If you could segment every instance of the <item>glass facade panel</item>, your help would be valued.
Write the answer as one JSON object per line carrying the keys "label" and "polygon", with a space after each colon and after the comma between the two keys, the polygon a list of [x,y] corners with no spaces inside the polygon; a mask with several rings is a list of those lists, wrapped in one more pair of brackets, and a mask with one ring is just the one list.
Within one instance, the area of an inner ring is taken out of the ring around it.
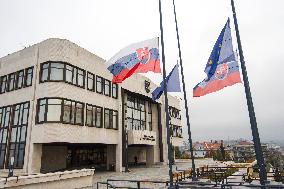
{"label": "glass facade panel", "polygon": [[60,121],[61,111],[61,100],[57,99],[48,99],[47,115],[47,119],[45,120],[52,122],[56,121]]}
{"label": "glass facade panel", "polygon": [[146,130],[146,113],[145,104],[145,100],[140,99],[137,97],[132,96],[128,94],[127,99],[127,112],[126,117],[127,115],[127,121],[128,129],[137,130]]}
{"label": "glass facade panel", "polygon": [[66,82],[71,83],[72,83],[73,79],[73,74],[74,76],[73,71],[73,67],[69,65],[65,65],[66,67],[65,73],[66,81]]}
{"label": "glass facade panel", "polygon": [[71,100],[64,99],[58,98],[46,98],[38,100],[37,123],[52,122],[66,123],[70,124],[83,125],[84,117],[84,103],[78,102]]}
{"label": "glass facade panel", "polygon": [[95,84],[94,86],[95,82],[95,78],[94,74],[93,74],[89,72],[87,74],[87,89],[93,91],[95,91]]}
{"label": "glass facade panel", "polygon": [[25,86],[27,87],[32,85],[33,70],[33,67],[29,67],[31,68],[27,68],[25,71]]}
{"label": "glass facade panel", "polygon": [[51,63],[50,66],[50,80],[57,81],[62,81],[63,79],[64,68],[64,64],[60,63]]}
{"label": "glass facade panel", "polygon": [[104,79],[104,94],[107,96],[111,96],[111,82],[108,80]]}
{"label": "glass facade panel", "polygon": [[114,98],[118,98],[118,85],[116,84],[112,84],[112,97]]}
{"label": "glass facade panel", "polygon": [[9,74],[8,79],[8,91],[13,91],[15,87],[15,79],[16,73],[11,73],[13,74]]}
{"label": "glass facade panel", "polygon": [[2,76],[0,82],[0,93],[5,93],[7,85],[7,76]]}
{"label": "glass facade panel", "polygon": [[103,84],[103,78],[99,76],[96,76],[96,92],[98,93],[102,93],[103,91],[103,86],[102,88]]}
{"label": "glass facade panel", "polygon": [[20,70],[22,71],[18,71],[17,74],[17,83],[16,88],[19,89],[23,87],[24,81],[24,70]]}
{"label": "glass facade panel", "polygon": [[46,63],[41,65],[42,66],[41,69],[41,81],[47,81],[48,79],[48,77],[49,73],[48,75],[49,70],[49,66],[50,64],[49,63]]}
{"label": "glass facade panel", "polygon": [[[0,137],[0,168],[5,168],[7,169],[10,162],[11,157],[14,157],[14,169],[21,169],[23,166],[24,153],[26,140],[26,132],[27,122],[24,123],[23,120],[28,120],[28,113],[24,113],[25,111],[29,112],[29,102],[27,102],[0,108],[1,109],[0,114],[1,118]],[[9,139],[8,137],[9,134]]]}

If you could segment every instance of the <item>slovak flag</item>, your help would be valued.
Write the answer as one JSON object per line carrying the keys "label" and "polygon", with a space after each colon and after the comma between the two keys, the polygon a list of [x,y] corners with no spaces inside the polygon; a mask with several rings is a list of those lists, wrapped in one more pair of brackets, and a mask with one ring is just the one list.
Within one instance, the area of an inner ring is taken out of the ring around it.
{"label": "slovak flag", "polygon": [[196,85],[193,90],[193,97],[199,97],[222,89],[225,87],[233,85],[237,83],[241,83],[239,68],[239,66],[233,50],[232,39],[231,34],[230,21],[229,18],[227,22],[222,30],[214,46],[204,71],[208,76],[201,82]]}
{"label": "slovak flag", "polygon": [[160,39],[156,38],[151,39],[136,43],[128,46],[121,50],[116,54],[107,62],[108,68],[107,68],[113,75],[112,83],[122,83],[125,79],[129,77],[134,73],[145,73],[151,71],[155,73],[160,73],[161,71],[160,67],[159,50],[159,40]]}

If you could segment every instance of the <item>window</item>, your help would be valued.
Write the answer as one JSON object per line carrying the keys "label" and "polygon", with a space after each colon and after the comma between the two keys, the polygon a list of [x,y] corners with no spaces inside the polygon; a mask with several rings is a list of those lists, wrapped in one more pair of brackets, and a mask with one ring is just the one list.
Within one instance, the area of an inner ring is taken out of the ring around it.
{"label": "window", "polygon": [[136,130],[145,130],[146,128],[146,114],[145,105],[145,101],[136,97],[129,95],[127,97],[127,116],[126,114],[127,122],[127,129]]}
{"label": "window", "polygon": [[174,125],[170,125],[171,131],[171,136],[176,137],[182,138],[182,127],[180,126]]}
{"label": "window", "polygon": [[51,64],[47,63],[43,63],[45,64],[41,64],[41,70],[40,74],[41,72],[41,77],[40,81],[43,82],[44,81],[48,81],[48,77],[49,73],[48,74],[49,70],[49,65]]}
{"label": "window", "polygon": [[84,103],[79,102],[67,99],[55,98],[44,98],[38,100],[37,121],[37,123],[53,122],[58,123],[62,123],[79,125],[83,125],[84,117]]}
{"label": "window", "polygon": [[99,76],[96,76],[96,92],[102,94],[103,92],[103,78]]}
{"label": "window", "polygon": [[149,100],[148,103],[148,118],[147,116],[148,124],[148,128],[151,132],[153,128],[152,127],[152,104]]}
{"label": "window", "polygon": [[63,81],[64,65],[65,64],[59,63],[51,63],[50,66],[50,77],[49,79],[53,81]]}
{"label": "window", "polygon": [[33,67],[32,67],[25,69],[25,87],[32,86],[33,71]]}
{"label": "window", "polygon": [[177,109],[177,108],[170,106],[169,107],[169,114],[172,118],[181,119],[180,110]]}
{"label": "window", "polygon": [[24,160],[25,149],[26,139],[26,133],[28,124],[29,106],[29,102],[24,102],[26,103],[22,103],[10,106],[0,108],[0,168],[8,168],[9,164],[12,157],[14,158],[14,168],[23,168]]}
{"label": "window", "polygon": [[105,79],[104,80],[104,94],[107,96],[111,96],[111,82],[109,80]]}
{"label": "window", "polygon": [[38,122],[42,122],[45,121],[45,115],[46,117],[45,113],[47,112],[47,99],[42,99],[38,101]]}
{"label": "window", "polygon": [[24,85],[24,70],[21,70],[17,72],[16,79],[16,89],[21,89]]}
{"label": "window", "polygon": [[60,99],[48,99],[47,104],[47,108],[46,121],[49,122],[58,122],[60,121],[61,111],[61,106],[62,100]]}
{"label": "window", "polygon": [[32,85],[32,79],[33,71],[33,67],[32,67],[25,69],[6,75],[0,77],[0,94],[7,92],[8,92],[23,88],[24,87],[28,87]]}
{"label": "window", "polygon": [[0,80],[0,91],[1,95],[3,93],[5,93],[7,85],[7,76],[5,75],[6,76],[2,76]]}
{"label": "window", "polygon": [[118,85],[113,83],[112,86],[112,97],[116,99],[118,98]]}
{"label": "window", "polygon": [[87,89],[91,91],[95,91],[95,75],[89,72],[87,74]]}
{"label": "window", "polygon": [[65,81],[68,83],[72,83],[73,82],[73,78],[74,72],[73,71],[73,67],[67,64],[66,63],[65,77]]}
{"label": "window", "polygon": [[86,110],[86,125],[88,126],[92,126],[101,128],[102,126],[103,117],[102,114],[103,108],[101,107],[88,104],[87,103]]}
{"label": "window", "polygon": [[85,71],[81,69],[78,68],[77,75],[77,85],[81,87],[84,87],[85,79]]}
{"label": "window", "polygon": [[27,123],[28,114],[29,108],[29,103],[25,103],[23,104],[19,104],[14,106],[13,109],[13,113],[14,111],[13,117],[11,121],[11,130],[9,146],[9,156],[6,162],[6,166],[9,166],[11,158],[12,157],[14,157],[14,168],[21,168],[23,167],[24,155],[26,139]]}
{"label": "window", "polygon": [[118,112],[115,110],[113,110],[105,108],[104,111],[104,122],[105,128],[110,129],[118,129]]}
{"label": "window", "polygon": [[16,73],[12,73],[8,75],[8,88],[7,86],[8,90],[9,91],[13,91],[15,88],[15,79]]}
{"label": "window", "polygon": [[9,127],[11,111],[11,107],[9,105],[8,107],[4,107],[0,108],[1,110],[1,114],[0,114],[2,118],[1,119],[0,136],[0,168],[3,169],[4,167],[6,153],[7,141],[8,131],[9,131],[8,127]]}
{"label": "window", "polygon": [[40,80],[41,82],[58,81],[62,81],[68,83],[84,88],[85,86],[85,71],[82,69],[76,67],[67,63],[59,62],[47,62],[41,64],[41,68],[40,73],[41,73]]}

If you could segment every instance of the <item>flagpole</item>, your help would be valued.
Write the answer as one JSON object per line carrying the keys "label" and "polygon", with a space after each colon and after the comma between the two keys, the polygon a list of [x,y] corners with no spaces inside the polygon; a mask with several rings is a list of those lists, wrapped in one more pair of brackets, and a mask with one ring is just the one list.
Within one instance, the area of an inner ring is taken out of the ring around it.
{"label": "flagpole", "polygon": [[188,104],[187,99],[185,85],[183,70],[182,58],[181,53],[180,44],[178,28],[176,15],[175,2],[174,0],[173,0],[174,14],[175,18],[176,32],[178,45],[179,55],[181,71],[182,81],[183,86],[183,90],[185,106],[186,114],[188,133],[188,138],[190,150],[192,162],[192,180],[195,181],[197,180],[196,176],[195,167],[194,157],[193,150],[192,140],[191,133],[189,117],[189,110],[187,104]]}
{"label": "flagpole", "polygon": [[163,72],[164,93],[165,97],[165,104],[166,122],[167,137],[168,155],[169,172],[170,182],[170,187],[174,186],[173,185],[173,181],[172,166],[172,148],[170,140],[170,136],[169,119],[168,102],[167,94],[167,90],[166,73],[165,63],[164,46],[163,33],[162,18],[161,1],[162,0],[159,0],[159,5],[160,23],[161,40],[162,52]]}
{"label": "flagpole", "polygon": [[242,48],[239,31],[238,26],[235,9],[234,2],[235,1],[231,0],[231,3],[234,21],[235,28],[238,46],[240,58],[242,72],[247,102],[248,109],[249,113],[251,127],[254,145],[254,147],[256,155],[257,163],[260,170],[259,177],[260,175],[260,181],[261,185],[265,185],[267,178],[264,162],[263,153],[261,147],[260,139],[258,131],[256,119],[254,109],[249,83],[246,69],[244,57],[243,53]]}

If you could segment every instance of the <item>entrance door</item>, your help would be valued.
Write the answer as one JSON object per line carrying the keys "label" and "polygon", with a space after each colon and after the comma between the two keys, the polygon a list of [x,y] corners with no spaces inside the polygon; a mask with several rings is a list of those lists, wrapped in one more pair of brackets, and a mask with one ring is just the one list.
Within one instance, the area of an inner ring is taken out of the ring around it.
{"label": "entrance door", "polygon": [[99,171],[102,170],[106,170],[107,168],[107,145],[99,144],[100,145],[95,144],[97,145],[72,145],[68,146],[67,167],[70,168],[94,168]]}

